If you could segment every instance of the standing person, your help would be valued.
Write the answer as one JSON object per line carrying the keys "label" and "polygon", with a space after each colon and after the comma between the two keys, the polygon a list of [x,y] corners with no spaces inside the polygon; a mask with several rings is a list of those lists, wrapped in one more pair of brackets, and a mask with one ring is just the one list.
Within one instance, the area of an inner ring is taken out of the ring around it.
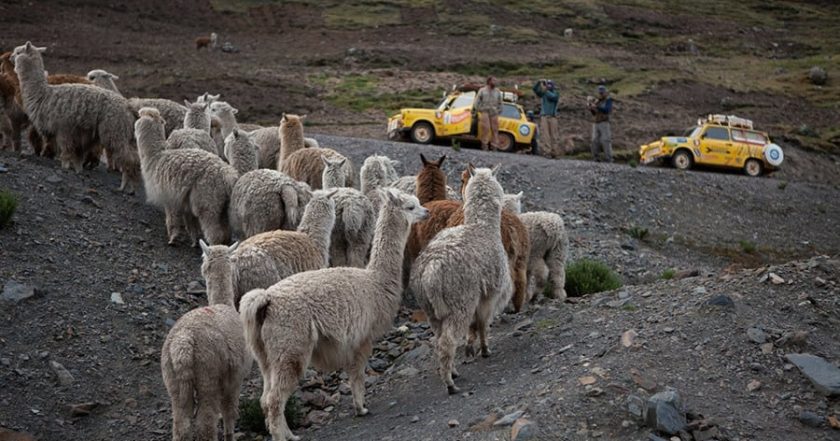
{"label": "standing person", "polygon": [[[534,132],[532,139],[531,146],[531,155],[540,155],[540,130],[539,126],[536,126]],[[526,112],[526,119],[530,122],[535,123],[536,118],[534,113],[531,109]]]}
{"label": "standing person", "polygon": [[597,87],[597,97],[589,100],[589,109],[594,118],[592,134],[592,141],[591,152],[594,159],[600,162],[600,153],[603,152],[606,161],[612,163],[611,129],[609,120],[613,102],[604,84]]}
{"label": "standing person", "polygon": [[542,136],[542,145],[546,154],[551,157],[556,157],[562,155],[563,151],[559,145],[560,140],[559,129],[559,124],[557,118],[557,109],[559,101],[559,94],[556,89],[554,81],[542,79],[534,83],[533,91],[536,95],[541,98],[540,117],[540,129]]}
{"label": "standing person", "polygon": [[499,124],[498,119],[502,109],[502,95],[495,85],[495,78],[491,76],[486,79],[486,85],[478,91],[474,106],[479,115],[479,119],[481,138],[481,146],[482,150],[488,150],[488,144],[491,149],[496,150],[498,147],[498,134]]}

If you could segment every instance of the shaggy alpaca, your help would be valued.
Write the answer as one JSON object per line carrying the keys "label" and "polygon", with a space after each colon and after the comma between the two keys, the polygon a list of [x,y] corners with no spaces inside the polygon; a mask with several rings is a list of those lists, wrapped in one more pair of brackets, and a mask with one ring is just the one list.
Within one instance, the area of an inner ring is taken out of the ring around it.
{"label": "shaggy alpaca", "polygon": [[260,288],[265,289],[285,278],[297,273],[324,268],[329,264],[330,239],[335,221],[336,207],[333,197],[336,191],[314,191],[312,200],[307,205],[300,224],[296,231],[275,230],[255,235],[244,241],[233,256],[235,304],[238,309],[241,297],[249,291]]}
{"label": "shaggy alpaca", "polygon": [[321,160],[325,163],[322,178],[324,189],[336,189],[336,220],[332,235],[330,251],[331,261],[331,266],[336,267],[341,266],[364,267],[367,254],[374,234],[376,215],[374,208],[370,200],[358,190],[341,186],[345,183],[345,171],[344,164],[346,160],[334,161],[322,156]]}
{"label": "shaggy alpaca", "polygon": [[[307,117],[304,115],[299,117],[284,114],[282,118],[280,127],[274,126],[257,129],[252,132],[256,144],[258,145],[260,153],[260,168],[265,168],[278,169],[283,142],[283,121],[289,118],[294,117],[298,118],[300,122]],[[300,148],[318,148],[319,146],[317,141],[311,138],[302,137],[303,141],[298,148],[296,144],[297,139],[295,135],[290,139],[296,142],[285,150],[290,153]],[[303,135],[303,128],[301,123],[299,127],[292,123],[293,129],[290,127],[289,134],[295,134],[299,131],[301,138]]]}
{"label": "shaggy alpaca", "polygon": [[527,274],[527,284],[528,302],[534,300],[538,294],[545,290],[547,282],[551,281],[552,293],[551,298],[562,300],[566,299],[565,282],[565,267],[569,246],[569,240],[562,217],[556,213],[544,212],[531,212],[518,215],[528,231],[530,246]]}
{"label": "shaggy alpaca", "polygon": [[242,238],[247,238],[263,232],[282,229],[287,230],[294,230],[301,220],[301,215],[311,196],[311,190],[307,184],[298,182],[286,175],[275,170],[259,169],[243,174],[238,180],[231,194],[230,215],[230,222],[235,234]]}
{"label": "shaggy alpaca", "polygon": [[[283,114],[279,131],[281,140],[277,168],[294,179],[309,184],[312,189],[321,189],[324,164],[320,159],[322,155],[332,160],[338,161],[347,158],[332,149],[320,148],[306,148],[303,133],[302,117],[291,115]],[[347,160],[344,164],[345,174],[345,187],[353,187],[355,170],[351,161]]]}
{"label": "shaggy alpaca", "polygon": [[226,139],[228,135],[236,129],[239,129],[247,132],[261,129],[264,127],[253,124],[239,124],[236,119],[236,115],[239,111],[226,102],[220,101],[214,101],[209,106],[210,113],[212,117],[217,118],[220,122],[220,128],[223,139]]}
{"label": "shaggy alpaca", "polygon": [[240,318],[233,306],[233,292],[231,256],[238,246],[207,246],[202,240],[203,260],[201,270],[206,282],[208,299],[208,306],[195,309],[182,316],[173,326],[166,338],[161,351],[161,366],[163,381],[170,396],[173,421],[173,441],[206,440],[217,440],[217,426],[220,414],[223,421],[224,437],[226,441],[232,440],[238,411],[241,384],[251,369],[253,359],[246,343]]}
{"label": "shaggy alpaca", "polygon": [[515,214],[521,214],[522,210],[522,204],[523,192],[519,192],[518,194],[505,194],[503,197],[503,208]]}
{"label": "shaggy alpaca", "polygon": [[[507,255],[514,288],[512,303],[515,312],[519,312],[528,299],[528,258],[530,254],[530,242],[528,230],[517,214],[520,210],[512,211],[503,208],[501,220],[501,235],[504,247]],[[456,226],[463,223],[464,215],[463,211],[458,211],[451,216],[446,227]],[[473,164],[469,164],[462,174],[462,192],[464,192],[474,168]],[[502,200],[504,205],[506,197],[504,195]]]}
{"label": "shaggy alpaca", "polygon": [[508,265],[500,233],[503,190],[495,178],[495,169],[475,169],[473,178],[466,188],[465,221],[462,225],[445,230],[438,234],[421,253],[411,270],[410,287],[427,316],[437,339],[437,353],[440,365],[439,372],[450,394],[459,392],[453,381],[455,354],[458,344],[469,334],[467,345],[468,356],[474,355],[474,341],[477,333],[482,356],[486,357],[490,355],[487,343],[487,329],[494,315],[500,312],[510,299],[512,288]]}
{"label": "shaggy alpaca", "polygon": [[399,308],[401,295],[400,276],[402,256],[410,225],[428,214],[414,196],[388,190],[377,224],[370,262],[366,268],[331,268],[297,274],[285,279],[266,290],[254,290],[243,296],[240,312],[245,328],[246,338],[258,362],[264,383],[261,404],[272,436],[276,441],[298,439],[288,427],[284,414],[285,403],[295,390],[304,371],[310,364],[321,371],[332,371],[343,368],[348,372],[356,415],[368,414],[364,399],[365,369],[375,341],[389,329]]}
{"label": "shaggy alpaca", "polygon": [[232,167],[236,169],[240,176],[245,174],[258,168],[257,153],[257,149],[246,132],[236,129],[226,137],[224,148],[225,156]]}
{"label": "shaggy alpaca", "polygon": [[76,84],[49,85],[45,77],[42,54],[47,48],[37,48],[29,42],[14,49],[12,57],[20,82],[23,105],[35,128],[49,140],[54,137],[61,153],[62,163],[66,168],[72,164],[78,172],[91,153],[97,153],[100,145],[104,146],[106,152],[122,170],[123,178],[120,189],[132,191],[139,176],[139,165],[131,128],[133,119],[126,100],[118,94],[93,86]]}
{"label": "shaggy alpaca", "polygon": [[[146,107],[150,107],[158,109],[166,122],[165,128],[167,137],[169,137],[172,131],[181,128],[187,111],[186,107],[178,103],[167,99],[149,98],[135,98],[128,98],[129,107],[136,118],[140,109]],[[101,69],[89,71],[86,77],[93,85],[109,90],[122,95],[114,81],[120,77]]]}
{"label": "shaggy alpaca", "polygon": [[188,219],[187,226],[193,235],[196,231],[196,222],[209,242],[213,244],[227,243],[230,238],[228,222],[228,207],[231,191],[238,178],[237,171],[216,155],[198,149],[183,149],[179,150],[167,149],[167,143],[164,137],[164,122],[157,109],[145,108],[140,110],[140,118],[135,124],[135,132],[141,160],[141,168],[148,201],[164,208],[167,214],[167,231],[170,245],[174,243],[179,233],[176,228],[172,228],[175,220],[184,216]]}
{"label": "shaggy alpaca", "polygon": [[206,151],[214,154],[219,155],[219,150],[210,135],[211,118],[207,109],[207,104],[201,103],[191,103],[185,100],[185,104],[187,108],[183,121],[183,128],[175,130],[170,134],[167,140],[171,149],[197,149]]}
{"label": "shaggy alpaca", "polygon": [[[375,190],[390,186],[399,178],[395,168],[400,163],[385,156],[377,155],[373,155],[366,158],[360,170],[360,188],[362,193],[369,196],[373,190]],[[405,193],[414,194],[413,190]]]}

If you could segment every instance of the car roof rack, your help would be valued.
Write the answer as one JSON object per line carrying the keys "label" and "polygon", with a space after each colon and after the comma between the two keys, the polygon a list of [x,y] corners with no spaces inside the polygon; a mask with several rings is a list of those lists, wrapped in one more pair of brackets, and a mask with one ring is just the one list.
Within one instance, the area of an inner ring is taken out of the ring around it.
{"label": "car roof rack", "polygon": [[[712,123],[730,127],[747,129],[752,130],[754,129],[753,122],[748,119],[738,117],[733,115],[713,114],[708,114],[706,121]],[[702,125],[704,121],[702,119],[698,119],[698,125]]]}

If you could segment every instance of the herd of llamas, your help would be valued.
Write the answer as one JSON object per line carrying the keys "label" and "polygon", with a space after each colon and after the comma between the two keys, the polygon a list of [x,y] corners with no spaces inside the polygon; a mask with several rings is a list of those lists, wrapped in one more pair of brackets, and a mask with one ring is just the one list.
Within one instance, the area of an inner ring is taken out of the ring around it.
{"label": "herd of llamas", "polygon": [[460,195],[449,186],[443,168],[446,156],[430,161],[421,154],[422,167],[416,176],[398,176],[395,160],[378,155],[368,157],[358,171],[348,158],[303,136],[303,116],[284,114],[277,128],[237,123],[235,107],[208,93],[182,105],[166,99],[124,98],[116,87],[117,75],[95,69],[86,76],[50,75],[44,70],[43,51],[29,42],[3,55],[0,83],[4,141],[19,152],[24,129],[36,155],[57,156],[64,168],[97,167],[103,159],[109,169],[123,173],[121,189],[130,192],[142,183],[147,201],[163,210],[168,244],[186,241],[203,249],[201,271],[206,283],[208,305],[185,313],[169,331],[161,351],[162,377],[171,400],[174,440],[215,439],[221,418],[225,440],[232,440],[241,385],[256,359],[263,381],[261,405],[274,440],[296,440],[284,417],[284,408],[308,366],[327,372],[344,369],[348,375],[356,415],[365,415],[365,371],[374,343],[390,329],[405,296],[424,310],[435,336],[440,376],[450,394],[457,393],[456,348],[465,343],[468,358],[477,354],[488,357],[487,329],[496,315],[508,307],[517,312],[547,288],[557,298],[565,298],[565,263],[569,244],[562,217],[550,212],[521,213],[521,194],[505,195],[493,169],[468,166],[461,175]]}

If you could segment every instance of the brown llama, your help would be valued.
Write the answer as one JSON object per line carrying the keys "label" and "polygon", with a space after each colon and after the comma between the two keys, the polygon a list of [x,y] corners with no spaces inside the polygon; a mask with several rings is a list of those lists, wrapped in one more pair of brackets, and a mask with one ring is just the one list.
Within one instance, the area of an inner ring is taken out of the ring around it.
{"label": "brown llama", "polygon": [[437,161],[428,161],[422,153],[420,156],[423,167],[416,177],[417,183],[415,191],[417,197],[421,204],[425,204],[432,201],[447,200],[446,187],[446,176],[441,169],[443,163],[446,158],[446,155],[441,156]]}

